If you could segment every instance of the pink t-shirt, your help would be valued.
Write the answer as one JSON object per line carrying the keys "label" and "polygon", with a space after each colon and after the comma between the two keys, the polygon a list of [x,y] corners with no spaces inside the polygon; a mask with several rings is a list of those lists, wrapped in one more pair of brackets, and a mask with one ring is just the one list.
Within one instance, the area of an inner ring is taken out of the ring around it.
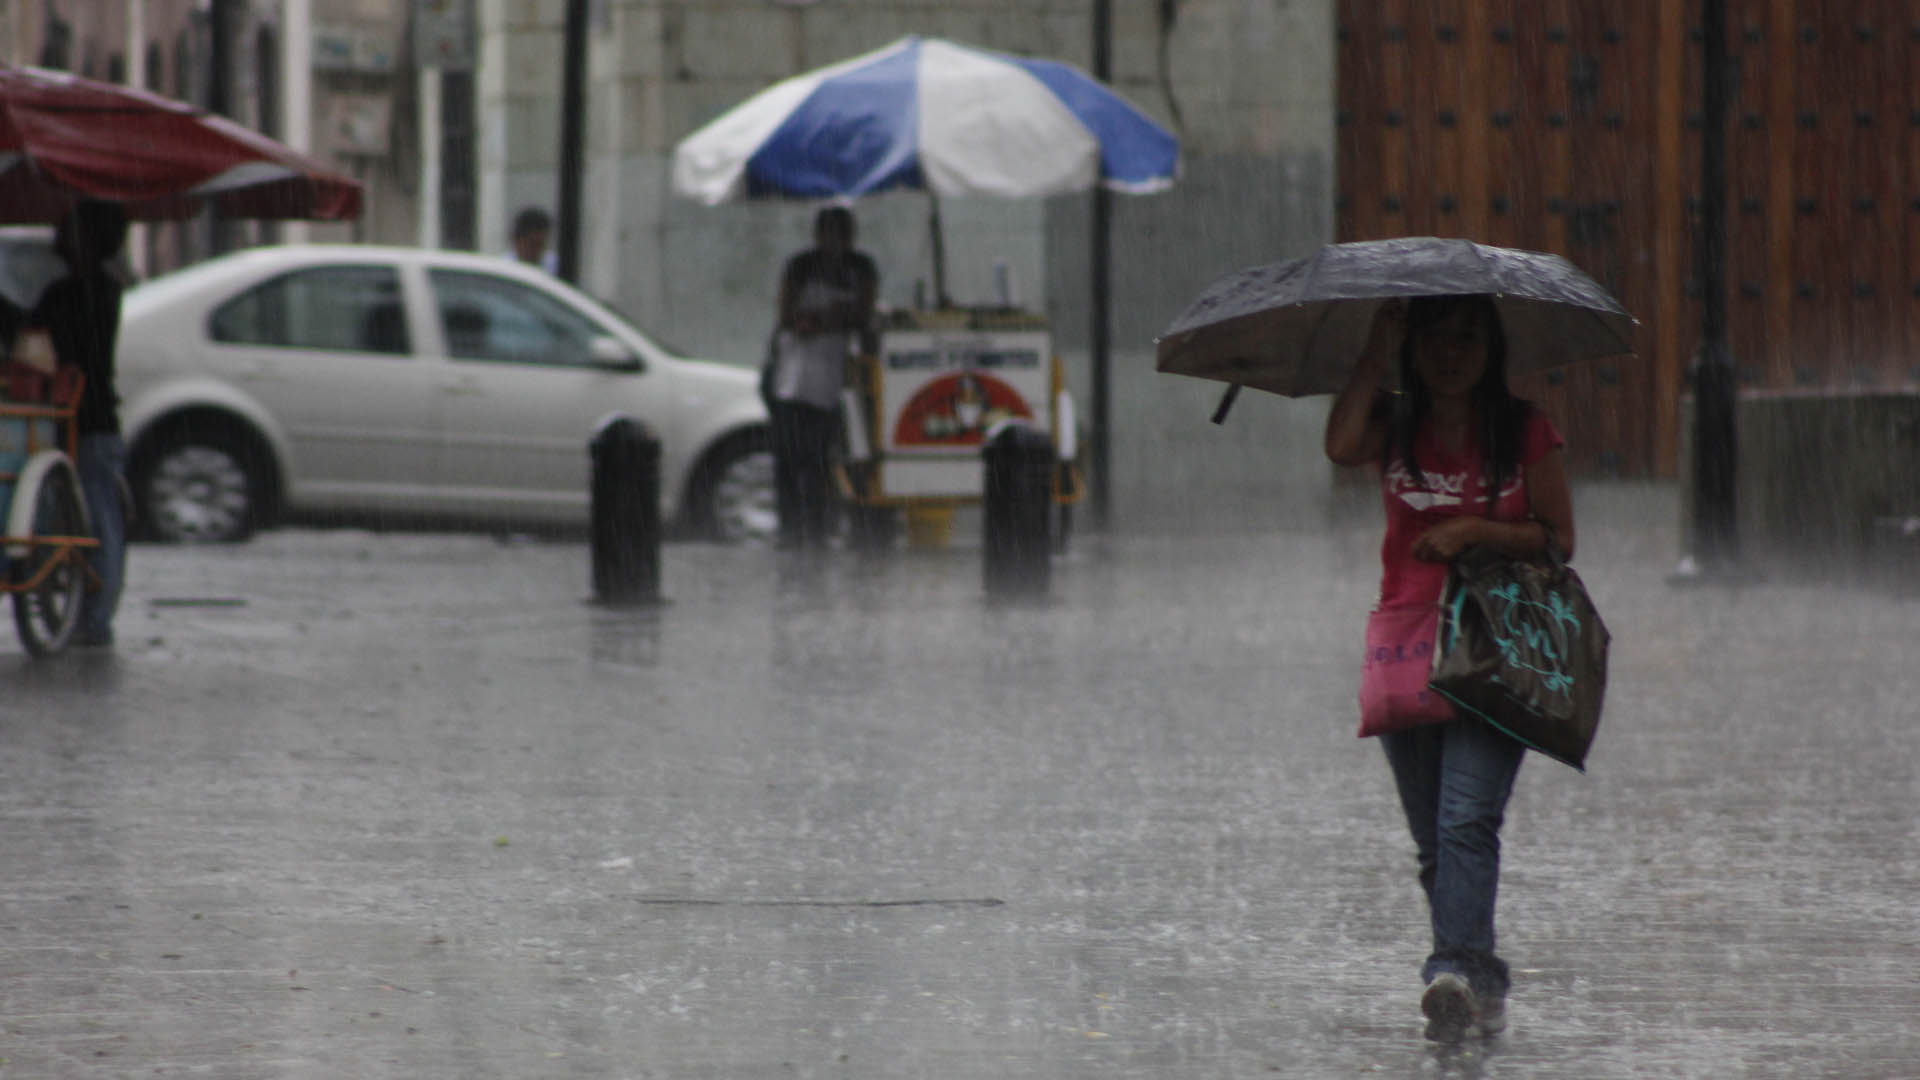
{"label": "pink t-shirt", "polygon": [[[1403,462],[1388,462],[1382,468],[1382,488],[1387,524],[1382,550],[1383,575],[1378,605],[1435,604],[1445,582],[1446,563],[1422,561],[1412,555],[1413,544],[1428,528],[1452,516],[1486,514],[1482,454],[1476,438],[1470,433],[1466,447],[1456,453],[1443,445],[1428,422],[1416,433],[1415,450],[1424,483],[1418,486]],[[1524,470],[1565,444],[1546,414],[1532,408],[1523,428],[1517,474],[1506,479],[1491,518],[1508,523],[1528,518],[1530,507],[1524,483]]]}

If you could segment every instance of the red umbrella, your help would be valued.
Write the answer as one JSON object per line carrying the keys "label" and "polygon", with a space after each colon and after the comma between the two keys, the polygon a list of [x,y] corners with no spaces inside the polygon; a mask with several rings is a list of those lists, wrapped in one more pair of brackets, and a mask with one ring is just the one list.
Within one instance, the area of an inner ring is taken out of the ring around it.
{"label": "red umbrella", "polygon": [[43,69],[0,66],[0,221],[11,223],[56,223],[77,198],[120,202],[136,221],[186,218],[210,202],[226,218],[339,220],[357,217],[361,209],[362,185],[310,157],[218,115],[150,92]]}

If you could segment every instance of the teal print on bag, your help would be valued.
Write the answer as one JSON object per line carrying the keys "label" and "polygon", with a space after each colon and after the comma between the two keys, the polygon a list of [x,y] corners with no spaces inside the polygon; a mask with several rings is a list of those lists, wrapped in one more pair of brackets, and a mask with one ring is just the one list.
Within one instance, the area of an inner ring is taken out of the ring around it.
{"label": "teal print on bag", "polygon": [[[1545,690],[1567,694],[1576,680],[1562,669],[1562,658],[1555,643],[1567,639],[1561,635],[1578,635],[1581,625],[1579,619],[1558,593],[1550,593],[1545,604],[1525,599],[1518,583],[1511,583],[1489,591],[1489,597],[1505,604],[1498,620],[1508,635],[1493,634],[1494,640],[1509,666],[1530,671],[1540,676]],[[1560,635],[1553,632],[1560,627],[1566,628]]]}

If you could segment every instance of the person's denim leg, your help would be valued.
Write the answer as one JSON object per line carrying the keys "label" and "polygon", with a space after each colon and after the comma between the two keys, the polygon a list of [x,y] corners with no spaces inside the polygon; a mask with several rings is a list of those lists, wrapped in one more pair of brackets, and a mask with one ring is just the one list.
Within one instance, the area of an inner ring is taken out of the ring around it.
{"label": "person's denim leg", "polygon": [[1499,829],[1525,747],[1478,722],[1454,720],[1381,737],[1417,849],[1421,883],[1428,897],[1434,947],[1422,970],[1427,982],[1445,970],[1464,976],[1478,996],[1502,997],[1509,987],[1508,966],[1495,955],[1494,914],[1500,863]]}
{"label": "person's denim leg", "polygon": [[100,580],[100,588],[85,593],[77,634],[80,640],[106,641],[111,639],[111,629],[124,581],[126,529],[121,493],[121,480],[126,452],[121,434],[98,431],[80,436],[77,468],[89,519],[98,547],[89,552],[88,561]]}

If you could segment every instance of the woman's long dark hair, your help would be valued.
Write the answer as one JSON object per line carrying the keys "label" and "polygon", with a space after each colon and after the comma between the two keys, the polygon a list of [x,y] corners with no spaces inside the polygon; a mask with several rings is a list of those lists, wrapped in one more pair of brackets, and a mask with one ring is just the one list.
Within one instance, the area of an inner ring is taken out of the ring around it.
{"label": "woman's long dark hair", "polygon": [[1507,342],[1501,317],[1492,297],[1483,294],[1411,298],[1407,305],[1405,335],[1397,362],[1401,391],[1396,397],[1389,419],[1386,460],[1402,462],[1419,486],[1426,485],[1415,451],[1415,437],[1432,412],[1431,394],[1414,369],[1414,337],[1449,318],[1463,308],[1471,310],[1486,331],[1486,366],[1481,378],[1470,393],[1483,458],[1486,511],[1491,512],[1507,479],[1518,472],[1522,438],[1532,404],[1511,394],[1507,382]]}

